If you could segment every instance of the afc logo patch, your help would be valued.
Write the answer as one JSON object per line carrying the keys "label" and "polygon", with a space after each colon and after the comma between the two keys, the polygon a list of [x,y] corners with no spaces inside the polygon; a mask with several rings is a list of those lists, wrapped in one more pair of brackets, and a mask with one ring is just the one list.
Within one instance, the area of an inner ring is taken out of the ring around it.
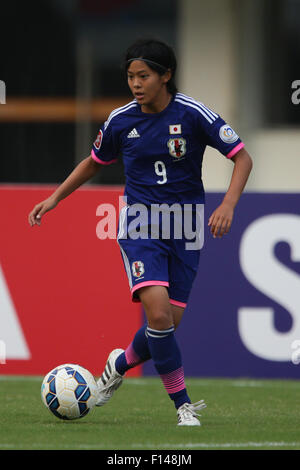
{"label": "afc logo patch", "polygon": [[143,275],[145,271],[144,267],[144,263],[141,261],[134,261],[132,264],[132,272],[135,277],[139,278]]}
{"label": "afc logo patch", "polygon": [[100,149],[102,143],[103,133],[101,129],[100,129],[98,134],[94,143],[94,147],[98,150]]}
{"label": "afc logo patch", "polygon": [[169,149],[169,154],[176,159],[181,159],[186,153],[186,141],[183,137],[180,137],[176,138],[170,138],[167,144]]}
{"label": "afc logo patch", "polygon": [[235,132],[230,126],[226,124],[221,127],[219,131],[219,135],[221,139],[224,143],[228,143],[228,144],[236,142],[239,138],[239,137]]}

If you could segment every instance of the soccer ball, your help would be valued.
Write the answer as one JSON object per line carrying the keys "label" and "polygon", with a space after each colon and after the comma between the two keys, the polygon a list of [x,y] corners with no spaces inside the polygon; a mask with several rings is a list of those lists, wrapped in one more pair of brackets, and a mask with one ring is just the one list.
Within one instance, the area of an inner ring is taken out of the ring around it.
{"label": "soccer ball", "polygon": [[53,369],[44,377],[41,388],[41,394],[42,400],[46,407],[58,418],[68,420],[77,419],[86,415],[96,404],[98,392],[98,388],[95,380],[92,374],[87,370],[79,365],[71,364],[63,364]]}

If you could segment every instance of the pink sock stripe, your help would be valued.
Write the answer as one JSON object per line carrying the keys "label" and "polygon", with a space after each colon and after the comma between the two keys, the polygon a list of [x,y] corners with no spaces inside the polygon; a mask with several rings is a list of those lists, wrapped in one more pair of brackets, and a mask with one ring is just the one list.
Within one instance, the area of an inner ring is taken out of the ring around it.
{"label": "pink sock stripe", "polygon": [[160,376],[163,382],[165,388],[168,394],[176,393],[177,392],[182,390],[186,388],[184,380],[184,374],[183,367],[180,367],[180,368],[176,370],[166,374],[164,374]]}
{"label": "pink sock stripe", "polygon": [[232,158],[237,152],[243,148],[244,148],[245,144],[242,142],[240,142],[237,146],[232,149],[226,156],[228,158]]}
{"label": "pink sock stripe", "polygon": [[138,289],[142,287],[154,285],[157,285],[169,287],[169,283],[165,281],[159,281],[153,280],[151,281],[147,281],[140,283],[136,285],[132,288],[131,293],[132,294]]}
{"label": "pink sock stripe", "polygon": [[108,165],[117,161],[117,159],[115,159],[108,161],[104,161],[102,160],[98,157],[96,155],[93,149],[91,152],[91,154],[92,158],[98,163],[105,164],[103,165]]}
{"label": "pink sock stripe", "polygon": [[174,305],[181,307],[184,307],[182,308],[186,307],[187,303],[180,302],[172,299],[170,299],[169,302]]}
{"label": "pink sock stripe", "polygon": [[139,356],[136,353],[131,343],[127,348],[125,351],[125,355],[126,361],[129,366],[132,366],[140,364],[142,362],[143,362]]}

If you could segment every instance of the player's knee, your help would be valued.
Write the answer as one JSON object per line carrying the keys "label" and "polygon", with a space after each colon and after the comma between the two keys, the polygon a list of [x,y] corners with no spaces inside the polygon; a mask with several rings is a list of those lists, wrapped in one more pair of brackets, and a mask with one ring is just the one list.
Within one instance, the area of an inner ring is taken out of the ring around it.
{"label": "player's knee", "polygon": [[173,324],[173,319],[171,314],[172,313],[167,310],[155,310],[157,311],[149,312],[147,316],[148,322],[149,327],[158,330],[164,330],[169,328],[174,325]]}

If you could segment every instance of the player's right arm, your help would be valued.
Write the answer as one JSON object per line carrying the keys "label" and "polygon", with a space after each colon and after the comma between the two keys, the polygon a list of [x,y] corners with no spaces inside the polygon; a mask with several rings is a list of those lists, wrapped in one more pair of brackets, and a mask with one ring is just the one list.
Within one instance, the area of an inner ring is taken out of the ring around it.
{"label": "player's right arm", "polygon": [[55,208],[60,201],[68,196],[83,184],[93,177],[99,170],[101,166],[90,156],[80,162],[61,185],[58,187],[50,197],[36,205],[30,213],[28,217],[29,224],[32,226],[41,224],[41,217],[47,212]]}

